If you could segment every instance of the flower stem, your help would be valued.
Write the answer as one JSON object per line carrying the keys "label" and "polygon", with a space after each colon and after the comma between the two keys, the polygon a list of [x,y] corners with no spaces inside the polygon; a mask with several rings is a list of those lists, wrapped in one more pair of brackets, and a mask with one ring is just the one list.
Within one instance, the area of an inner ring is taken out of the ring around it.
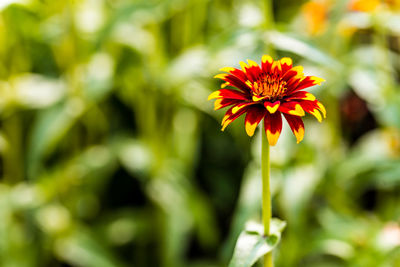
{"label": "flower stem", "polygon": [[263,2],[264,16],[264,26],[266,30],[270,30],[274,29],[274,20],[273,9],[273,5],[272,0],[266,0]]}
{"label": "flower stem", "polygon": [[[271,207],[270,181],[270,169],[269,148],[269,144],[265,133],[265,129],[263,125],[263,132],[261,133],[262,137],[261,148],[261,164],[262,186],[262,218],[264,229],[264,235],[269,235],[270,231],[270,224],[272,212]],[[273,267],[272,252],[268,252],[264,257],[264,267]]]}

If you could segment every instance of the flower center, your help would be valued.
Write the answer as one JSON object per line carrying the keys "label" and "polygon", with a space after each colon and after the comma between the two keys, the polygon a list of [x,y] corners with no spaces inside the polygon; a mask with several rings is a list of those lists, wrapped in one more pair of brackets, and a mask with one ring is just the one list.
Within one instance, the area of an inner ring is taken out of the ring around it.
{"label": "flower center", "polygon": [[276,99],[283,95],[286,89],[286,81],[283,80],[279,77],[275,75],[266,74],[259,77],[252,85],[250,81],[247,81],[253,90],[253,94],[258,98],[266,99],[271,100]]}

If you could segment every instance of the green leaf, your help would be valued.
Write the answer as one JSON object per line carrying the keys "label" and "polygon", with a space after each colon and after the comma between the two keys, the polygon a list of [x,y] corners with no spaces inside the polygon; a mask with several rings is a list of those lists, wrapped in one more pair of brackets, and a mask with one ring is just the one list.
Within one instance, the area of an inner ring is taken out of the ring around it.
{"label": "green leaf", "polygon": [[265,41],[270,44],[273,44],[277,49],[285,51],[289,51],[293,53],[301,56],[319,64],[330,66],[337,68],[341,67],[340,63],[328,54],[314,45],[289,34],[287,34],[275,31],[271,31],[266,33],[265,37]]}
{"label": "green leaf", "polygon": [[263,232],[263,226],[257,223],[251,222],[246,225],[246,229],[241,233],[236,244],[234,252],[233,257],[228,267],[249,267],[253,265],[257,260],[266,254],[271,251],[276,247],[280,240],[281,234],[284,229],[286,225],[286,222],[275,218],[271,219],[271,234],[268,236],[264,236]]}

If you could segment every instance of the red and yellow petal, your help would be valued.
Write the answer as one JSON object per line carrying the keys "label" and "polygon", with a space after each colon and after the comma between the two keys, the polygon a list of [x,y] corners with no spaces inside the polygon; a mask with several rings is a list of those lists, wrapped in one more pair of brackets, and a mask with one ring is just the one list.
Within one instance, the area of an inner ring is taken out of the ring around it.
{"label": "red and yellow petal", "polygon": [[259,103],[253,102],[242,102],[240,103],[239,103],[233,107],[232,112],[234,114],[246,107],[257,104]]}
{"label": "red and yellow petal", "polygon": [[287,114],[284,113],[285,118],[287,121],[292,131],[296,137],[298,143],[302,141],[304,137],[304,124],[301,117]]}
{"label": "red and yellow petal", "polygon": [[238,78],[244,82],[247,80],[247,76],[246,75],[242,70],[231,67],[223,67],[225,68],[221,68],[220,71],[223,71],[231,74]]}
{"label": "red and yellow petal", "polygon": [[282,68],[282,74],[284,74],[289,70],[292,68],[293,63],[291,58],[286,57],[279,59],[280,63],[280,64]]}
{"label": "red and yellow petal", "polygon": [[269,113],[273,114],[274,113],[277,111],[280,105],[280,101],[276,101],[272,103],[272,102],[267,101],[265,102],[264,103],[265,108],[269,111]]}
{"label": "red and yellow petal", "polygon": [[257,102],[268,98],[268,96],[264,96],[254,95],[253,94],[252,99],[254,102]]}
{"label": "red and yellow petal", "polygon": [[295,80],[297,80],[292,78],[301,78],[304,77],[303,71],[303,67],[301,66],[296,66],[294,67],[293,67],[287,71],[286,71],[282,77],[283,80],[287,81],[287,84],[290,84],[291,80],[291,79]]}
{"label": "red and yellow petal", "polygon": [[241,110],[234,114],[232,112],[233,107],[231,107],[226,113],[221,123],[222,129],[221,127],[221,131],[224,131],[225,129],[228,125],[239,117],[246,112],[248,108],[245,108]]}
{"label": "red and yellow petal", "polygon": [[249,64],[247,64],[244,62],[240,62],[243,72],[245,72],[246,75],[248,80],[252,83],[256,81],[260,74],[261,69],[260,68],[257,63],[251,60],[247,60]]}
{"label": "red and yellow petal", "polygon": [[232,85],[228,82],[223,83],[221,84],[221,88],[226,88],[224,87],[229,86]]}
{"label": "red and yellow petal", "polygon": [[324,79],[314,76],[305,76],[296,86],[294,89],[296,91],[304,89],[315,85],[319,85],[324,81],[325,81]]}
{"label": "red and yellow petal", "polygon": [[261,120],[262,120],[267,112],[265,109],[258,105],[257,106],[253,106],[248,109],[245,120],[245,126],[246,132],[249,136],[253,136],[256,128]]}
{"label": "red and yellow petal", "polygon": [[271,72],[272,73],[278,75],[276,76],[281,76],[282,74],[282,69],[281,62],[279,61],[275,61],[272,63]]}
{"label": "red and yellow petal", "polygon": [[236,90],[226,89],[222,89],[215,91],[209,95],[208,100],[220,98],[230,99],[247,100],[249,100],[248,99],[245,94]]}
{"label": "red and yellow petal", "polygon": [[262,62],[261,67],[262,65],[262,71],[265,73],[269,73],[271,72],[271,68],[274,61],[272,57],[268,55],[264,55],[262,58]]}
{"label": "red and yellow petal", "polygon": [[[311,114],[316,117],[319,122],[322,122],[322,119],[321,113],[323,114],[324,118],[326,117],[326,111],[322,104],[318,101],[317,100],[311,101],[306,100],[304,101],[300,101],[299,103],[305,111]],[[320,110],[321,112],[320,114]]]}
{"label": "red and yellow petal", "polygon": [[298,91],[291,94],[286,97],[285,96],[285,100],[307,100],[312,101],[316,100],[315,96],[312,94],[308,92],[304,91]]}
{"label": "red and yellow petal", "polygon": [[225,107],[236,104],[243,102],[241,100],[233,99],[229,99],[219,98],[215,100],[214,105],[214,110],[218,110]]}
{"label": "red and yellow petal", "polygon": [[245,93],[247,93],[251,92],[251,88],[244,82],[239,78],[231,74],[223,73],[221,74],[215,75],[214,78],[218,78],[224,80],[224,81],[229,83],[229,85],[237,88]]}
{"label": "red and yellow petal", "polygon": [[322,113],[324,118],[326,118],[326,110],[324,106],[319,101],[315,100],[317,103],[318,108],[321,113]]}
{"label": "red and yellow petal", "polygon": [[290,101],[288,102],[282,102],[279,107],[279,111],[283,112],[284,113],[297,116],[304,116],[305,114],[304,110],[303,109],[300,104],[296,101]]}
{"label": "red and yellow petal", "polygon": [[301,101],[300,104],[304,110],[305,111],[311,114],[315,117],[316,117],[319,122],[323,121],[322,120],[322,117],[320,111],[319,113],[318,107],[314,101]]}
{"label": "red and yellow petal", "polygon": [[268,141],[271,146],[274,146],[277,142],[279,138],[282,128],[282,121],[281,114],[279,111],[273,114],[271,114],[267,113],[264,118],[264,121],[265,133],[267,137]]}

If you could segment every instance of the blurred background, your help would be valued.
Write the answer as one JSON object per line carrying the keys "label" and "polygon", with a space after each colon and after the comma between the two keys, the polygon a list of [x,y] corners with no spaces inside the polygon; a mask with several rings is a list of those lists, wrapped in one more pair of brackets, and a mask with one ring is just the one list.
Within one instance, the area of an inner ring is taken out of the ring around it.
{"label": "blurred background", "polygon": [[117,266],[206,267],[227,266],[237,238],[246,221],[260,219],[260,196],[259,131],[252,139],[246,135],[241,117],[221,133],[219,125],[225,110],[215,111],[206,96],[219,88],[221,82],[212,78],[224,66],[238,67],[241,60],[250,59],[260,62],[262,54],[270,53],[276,58],[291,56],[296,65],[303,65],[306,73],[325,78],[327,82],[310,90],[327,107],[328,117],[322,124],[310,116],[305,117],[305,140],[298,145],[286,123],[277,145],[271,150],[273,206],[273,215],[289,222],[275,256],[277,266],[333,267],[337,266],[384,267],[400,266],[400,83],[400,0],[315,0],[311,1],[195,0],[0,0],[0,267],[54,266],[111,267]]}

